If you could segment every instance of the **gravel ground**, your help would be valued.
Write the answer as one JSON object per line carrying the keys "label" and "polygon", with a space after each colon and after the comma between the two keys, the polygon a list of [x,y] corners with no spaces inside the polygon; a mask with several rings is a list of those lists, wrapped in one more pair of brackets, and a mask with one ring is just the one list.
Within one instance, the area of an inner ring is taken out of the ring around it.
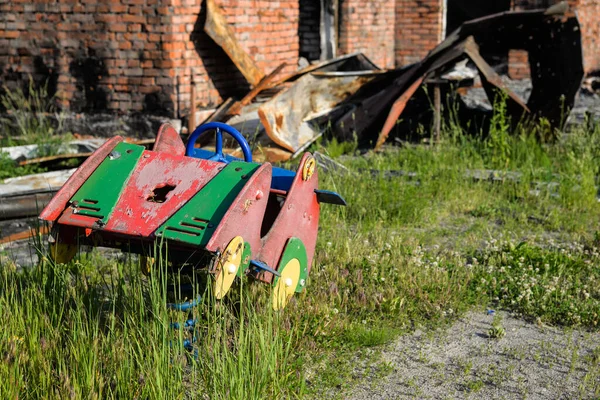
{"label": "gravel ground", "polygon": [[[20,240],[20,241],[2,244],[0,244],[0,264],[12,264],[19,268],[37,264],[38,258],[37,253],[35,248],[30,240]],[[36,218],[27,219],[0,221],[0,239],[35,227],[37,223]]]}
{"label": "gravel ground", "polygon": [[382,357],[389,373],[382,378],[366,374],[358,368],[355,375],[364,377],[359,384],[340,397],[347,399],[360,400],[425,398],[434,399],[459,398],[512,399],[533,399],[600,398],[600,373],[598,365],[600,354],[600,334],[574,330],[566,330],[529,323],[504,312],[499,313],[502,319],[501,323],[506,333],[504,337],[496,339],[487,336],[494,317],[484,312],[470,312],[449,328],[427,333],[420,331],[402,337],[382,350]]}

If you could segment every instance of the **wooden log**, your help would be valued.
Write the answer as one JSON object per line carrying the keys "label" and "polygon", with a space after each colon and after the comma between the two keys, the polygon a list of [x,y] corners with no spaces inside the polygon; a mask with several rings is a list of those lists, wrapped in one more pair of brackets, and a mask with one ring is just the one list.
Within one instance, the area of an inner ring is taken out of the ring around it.
{"label": "wooden log", "polygon": [[235,36],[233,31],[221,13],[214,0],[206,0],[207,13],[204,31],[224,50],[246,79],[252,86],[258,85],[265,75],[240,45]]}

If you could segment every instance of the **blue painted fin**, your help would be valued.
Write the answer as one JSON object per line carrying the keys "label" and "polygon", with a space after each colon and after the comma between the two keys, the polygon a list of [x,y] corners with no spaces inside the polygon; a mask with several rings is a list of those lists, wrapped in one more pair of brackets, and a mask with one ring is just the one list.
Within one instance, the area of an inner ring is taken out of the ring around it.
{"label": "blue painted fin", "polygon": [[324,203],[337,205],[346,206],[347,204],[345,200],[338,193],[330,191],[314,189],[317,196],[317,201],[320,203]]}
{"label": "blue painted fin", "polygon": [[264,271],[269,272],[276,276],[280,276],[280,273],[276,271],[271,268],[266,264],[257,260],[250,260],[250,265],[260,272]]}

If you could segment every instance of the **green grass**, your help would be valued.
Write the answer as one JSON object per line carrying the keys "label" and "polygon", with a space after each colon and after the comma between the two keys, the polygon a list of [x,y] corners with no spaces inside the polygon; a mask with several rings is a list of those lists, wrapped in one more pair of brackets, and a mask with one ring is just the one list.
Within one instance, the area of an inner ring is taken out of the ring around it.
{"label": "green grass", "polygon": [[26,144],[39,144],[40,157],[54,154],[56,150],[70,135],[64,132],[63,123],[64,117],[57,107],[57,98],[49,94],[47,85],[36,85],[30,76],[29,85],[26,89],[19,88],[12,90],[4,86],[3,93],[0,97],[0,105],[6,110],[6,114],[0,119],[0,146],[12,146]]}
{"label": "green grass", "polygon": [[[0,266],[0,320],[4,324],[0,337],[0,392],[11,398],[185,398],[282,398],[319,397],[353,384],[353,364],[358,361],[385,372],[373,349],[417,328],[428,329],[448,324],[473,307],[503,308],[547,324],[597,330],[600,302],[598,258],[600,253],[600,207],[596,198],[600,161],[600,128],[575,130],[551,143],[538,142],[539,133],[522,129],[510,133],[500,118],[488,138],[467,137],[454,127],[447,128],[442,142],[435,145],[412,145],[363,156],[337,157],[352,172],[345,175],[320,173],[320,187],[341,192],[349,204],[347,208],[323,206],[315,259],[307,287],[282,313],[271,312],[268,286],[245,280],[222,302],[208,300],[194,313],[198,321],[198,357],[182,349],[183,332],[170,330],[169,323],[186,317],[167,310],[162,274],[147,278],[140,276],[135,259],[106,259],[93,252],[68,265],[56,266],[46,260],[31,270],[17,272],[8,264]],[[469,172],[492,168],[519,174],[517,180],[502,172],[498,181],[471,178]],[[333,143],[330,155],[354,150],[353,146]],[[582,387],[589,387],[599,373],[590,370]],[[473,380],[467,388],[476,393],[482,384]]]}
{"label": "green grass", "polygon": [[[56,155],[61,145],[72,138],[71,134],[65,131],[63,126],[64,116],[57,107],[56,97],[49,94],[46,85],[36,86],[30,77],[29,86],[24,90],[20,88],[14,90],[4,87],[0,98],[0,109],[6,109],[5,114],[0,116],[0,147],[5,147],[32,144],[38,144],[38,157]],[[20,166],[9,158],[7,154],[0,153],[0,181],[7,178],[45,172],[45,168],[36,165]]]}

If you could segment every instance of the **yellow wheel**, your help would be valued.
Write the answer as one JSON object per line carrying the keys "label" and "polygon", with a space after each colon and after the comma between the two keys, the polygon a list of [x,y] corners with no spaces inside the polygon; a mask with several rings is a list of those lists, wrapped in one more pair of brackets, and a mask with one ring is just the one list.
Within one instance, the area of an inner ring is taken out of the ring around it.
{"label": "yellow wheel", "polygon": [[143,255],[140,255],[139,259],[140,265],[140,269],[143,275],[148,276],[149,276],[153,266],[155,262],[155,258]]}
{"label": "yellow wheel", "polygon": [[58,264],[63,263],[67,263],[73,259],[77,253],[77,245],[73,244],[61,243],[57,241],[57,242],[50,244],[50,255],[53,261]]}
{"label": "yellow wheel", "polygon": [[312,176],[313,175],[316,168],[316,159],[311,156],[306,158],[306,160],[302,169],[302,178],[304,181],[308,181]]}
{"label": "yellow wheel", "polygon": [[238,236],[232,239],[217,261],[216,270],[216,278],[214,286],[214,294],[217,299],[222,299],[230,289],[238,272],[242,259],[244,247],[244,242],[242,236]]}
{"label": "yellow wheel", "polygon": [[277,311],[283,309],[287,304],[296,290],[300,277],[301,269],[299,259],[293,258],[287,262],[287,263],[281,271],[281,275],[275,284],[273,290],[273,309]]}

